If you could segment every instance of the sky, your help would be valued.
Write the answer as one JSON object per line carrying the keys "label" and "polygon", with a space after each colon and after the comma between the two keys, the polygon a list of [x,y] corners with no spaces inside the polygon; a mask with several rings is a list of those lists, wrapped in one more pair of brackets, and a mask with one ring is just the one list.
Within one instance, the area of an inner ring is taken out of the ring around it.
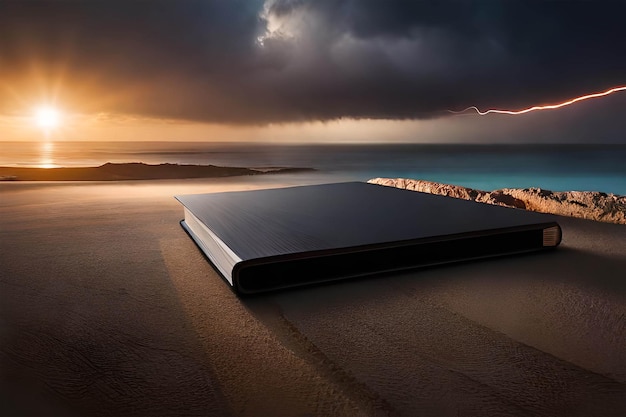
{"label": "sky", "polygon": [[[208,0],[198,1],[0,0],[0,140],[141,140],[401,142],[508,143],[529,142],[626,143],[626,91],[555,110],[518,115],[479,115],[470,111],[461,115],[450,113],[472,106],[484,109],[521,109],[540,104],[553,104],[578,96],[626,85],[626,1],[438,0]],[[59,126],[42,132],[32,116],[41,105],[59,110]]]}

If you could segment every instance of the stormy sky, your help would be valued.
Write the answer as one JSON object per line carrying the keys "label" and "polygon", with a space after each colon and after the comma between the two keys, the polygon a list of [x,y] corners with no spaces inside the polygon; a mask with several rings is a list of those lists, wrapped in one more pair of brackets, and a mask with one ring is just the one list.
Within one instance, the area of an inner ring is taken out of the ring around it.
{"label": "stormy sky", "polygon": [[[0,113],[11,114],[35,99],[54,100],[76,111],[149,117],[245,126],[344,119],[425,120],[456,118],[447,111],[469,107],[518,109],[542,103],[550,103],[626,84],[626,1],[495,1],[287,0],[121,1],[0,1]],[[626,142],[623,134],[626,98],[611,97],[592,107],[584,103],[596,125],[606,128]]]}

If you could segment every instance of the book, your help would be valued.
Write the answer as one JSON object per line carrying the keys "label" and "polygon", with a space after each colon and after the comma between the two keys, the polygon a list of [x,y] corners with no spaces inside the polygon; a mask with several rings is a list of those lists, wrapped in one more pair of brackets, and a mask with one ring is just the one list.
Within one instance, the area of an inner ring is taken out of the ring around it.
{"label": "book", "polygon": [[283,188],[174,196],[184,206],[184,218],[181,225],[236,293],[249,294],[315,283],[416,268],[438,264],[519,253],[554,249],[561,241],[561,228],[551,215],[360,182],[349,182]]}

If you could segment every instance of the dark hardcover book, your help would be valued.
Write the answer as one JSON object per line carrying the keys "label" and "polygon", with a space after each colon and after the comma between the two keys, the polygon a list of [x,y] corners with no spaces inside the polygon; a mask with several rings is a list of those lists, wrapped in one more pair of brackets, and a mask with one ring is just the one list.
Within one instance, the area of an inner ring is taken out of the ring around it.
{"label": "dark hardcover book", "polygon": [[301,285],[466,260],[556,248],[561,240],[561,230],[553,216],[452,198],[358,182],[350,182],[274,189],[175,196],[184,207],[183,227],[232,287],[238,293],[254,293]]}

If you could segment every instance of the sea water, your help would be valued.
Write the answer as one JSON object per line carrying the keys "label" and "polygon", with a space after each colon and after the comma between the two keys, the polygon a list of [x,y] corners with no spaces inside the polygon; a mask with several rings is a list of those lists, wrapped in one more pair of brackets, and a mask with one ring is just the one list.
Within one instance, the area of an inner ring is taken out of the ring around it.
{"label": "sea water", "polygon": [[282,144],[189,142],[0,142],[0,166],[52,167],[96,166],[109,162],[121,163],[128,162],[187,164],[251,167],[303,167],[314,168],[316,172],[301,175],[318,175],[326,181],[365,180],[376,177],[414,178],[460,185],[488,191],[501,188],[519,188],[538,187],[555,191],[576,190],[591,190],[626,195],[626,145],[436,145],[414,144]]}

